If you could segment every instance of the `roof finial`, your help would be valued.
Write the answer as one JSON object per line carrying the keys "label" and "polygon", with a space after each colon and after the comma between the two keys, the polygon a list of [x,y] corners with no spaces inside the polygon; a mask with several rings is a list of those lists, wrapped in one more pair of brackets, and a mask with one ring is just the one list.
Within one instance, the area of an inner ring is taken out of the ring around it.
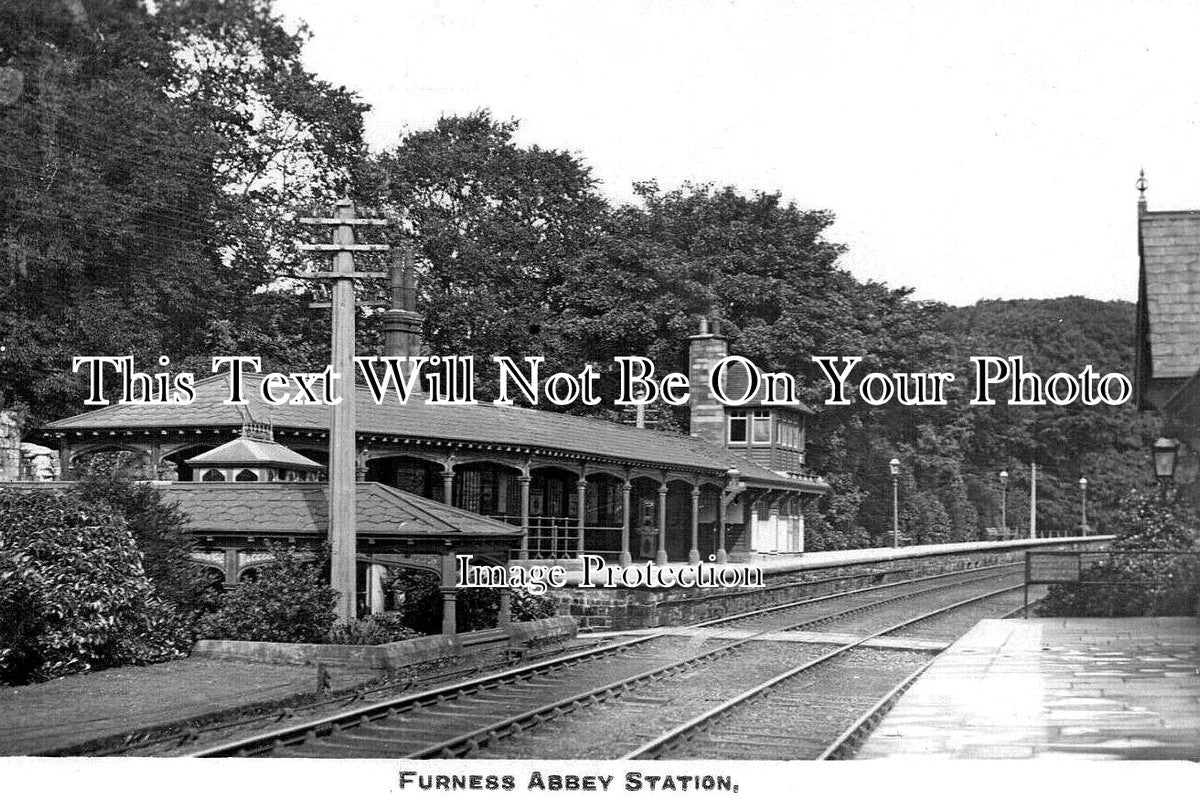
{"label": "roof finial", "polygon": [[1135,185],[1139,192],[1139,205],[1144,207],[1146,203],[1145,191],[1148,187],[1148,183],[1145,178],[1144,168],[1141,168],[1139,174],[1139,178]]}

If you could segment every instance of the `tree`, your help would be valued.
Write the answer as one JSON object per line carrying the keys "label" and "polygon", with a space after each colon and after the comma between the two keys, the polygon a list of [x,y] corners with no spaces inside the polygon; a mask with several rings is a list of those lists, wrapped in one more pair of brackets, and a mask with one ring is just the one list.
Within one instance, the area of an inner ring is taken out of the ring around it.
{"label": "tree", "polygon": [[425,339],[431,353],[522,356],[546,352],[552,364],[558,356],[555,325],[563,304],[558,290],[567,278],[564,269],[590,240],[605,208],[588,167],[569,153],[516,144],[517,122],[496,120],[487,110],[467,115],[441,118],[432,129],[409,134],[396,148],[375,158],[371,168],[375,197],[402,217],[416,239],[425,272],[420,282],[420,305],[425,317]]}
{"label": "tree", "polygon": [[1196,548],[1200,533],[1195,520],[1146,494],[1134,490],[1122,501],[1117,512],[1118,534],[1111,544],[1108,560],[1083,570],[1077,582],[1053,585],[1037,610],[1044,616],[1125,616],[1194,615],[1200,597],[1200,551]]}
{"label": "tree", "polygon": [[24,76],[24,89],[0,117],[0,339],[4,344],[0,399],[27,401],[39,420],[61,416],[78,404],[82,387],[69,370],[72,355],[131,354],[143,369],[154,369],[161,354],[170,357],[175,369],[207,370],[212,352],[254,352],[281,368],[313,366],[325,360],[308,287],[285,279],[296,272],[294,216],[297,205],[319,202],[351,189],[362,153],[360,103],[301,68],[304,31],[289,32],[265,0],[163,0],[150,9],[135,0],[90,3],[17,0],[0,8],[0,64]]}
{"label": "tree", "polygon": [[971,501],[965,479],[960,475],[955,475],[951,481],[950,487],[945,493],[943,504],[949,515],[953,541],[970,541],[979,538],[980,528],[980,512]]}
{"label": "tree", "polygon": [[[733,189],[690,184],[666,193],[651,181],[635,186],[639,203],[620,208],[606,218],[597,238],[579,257],[559,290],[562,337],[579,361],[609,362],[616,355],[645,354],[663,371],[686,371],[687,337],[696,332],[697,318],[715,310],[738,350],[766,369],[786,369],[808,376],[814,367],[802,354],[835,345],[838,338],[849,333],[844,324],[827,325],[840,305],[848,311],[857,283],[834,265],[842,248],[822,238],[833,217],[826,211],[802,211],[776,194],[741,195]],[[842,313],[841,324],[851,317]]]}

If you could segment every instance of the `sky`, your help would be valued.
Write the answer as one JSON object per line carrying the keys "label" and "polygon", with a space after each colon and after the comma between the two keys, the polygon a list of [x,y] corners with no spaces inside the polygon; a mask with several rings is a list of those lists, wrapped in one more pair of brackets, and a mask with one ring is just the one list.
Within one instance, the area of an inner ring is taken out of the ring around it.
{"label": "sky", "polygon": [[313,36],[304,53],[309,70],[355,91],[374,108],[367,117],[368,142],[375,148],[393,147],[405,133],[429,127],[441,116],[488,108],[498,117],[521,120],[519,142],[572,152],[588,164],[612,202],[630,201],[632,182],[655,178],[664,189],[689,181],[735,186],[743,192],[777,191],[803,208],[831,209],[838,219],[827,235],[850,248],[840,263],[859,278],[915,288],[915,297],[966,305],[980,299],[1065,296],[1134,300],[1137,287],[1136,212],[1138,170],[1146,169],[1149,209],[1200,208],[1200,3],[916,2],[579,1],[485,0],[276,0],[275,7],[291,22],[305,21]]}

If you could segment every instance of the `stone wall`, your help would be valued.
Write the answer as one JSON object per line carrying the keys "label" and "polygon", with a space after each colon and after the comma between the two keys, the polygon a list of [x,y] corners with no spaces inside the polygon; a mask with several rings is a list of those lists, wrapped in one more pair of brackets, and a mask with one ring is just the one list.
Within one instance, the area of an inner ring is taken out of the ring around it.
{"label": "stone wall", "polygon": [[955,549],[949,545],[921,548],[929,551],[940,547],[951,551],[898,556],[890,549],[881,550],[874,556],[849,557],[841,564],[804,564],[802,558],[785,565],[768,567],[764,579],[765,587],[748,589],[675,588],[667,589],[624,588],[614,589],[572,586],[549,590],[559,604],[559,613],[572,615],[578,623],[580,631],[614,631],[688,624],[771,605],[881,584],[973,568],[1023,563],[1026,550],[1038,547],[1090,547],[1109,537],[1094,537],[1090,543],[1074,540],[1069,545],[1056,541],[1034,544],[1027,543],[996,547],[994,543],[966,543]]}
{"label": "stone wall", "polygon": [[58,480],[60,475],[59,457],[57,451],[38,445],[21,441],[21,431],[22,421],[18,415],[9,410],[0,410],[0,482],[33,481],[51,481]]}
{"label": "stone wall", "polygon": [[199,640],[193,647],[191,657],[249,661],[261,663],[339,666],[387,671],[453,658],[471,656],[503,647],[529,647],[548,644],[573,637],[578,629],[571,617],[559,616],[536,621],[515,623],[505,628],[451,635],[426,636],[382,645],[344,645],[212,640]]}
{"label": "stone wall", "polygon": [[20,422],[12,412],[5,410],[0,412],[0,482],[12,482],[21,480],[21,457]]}

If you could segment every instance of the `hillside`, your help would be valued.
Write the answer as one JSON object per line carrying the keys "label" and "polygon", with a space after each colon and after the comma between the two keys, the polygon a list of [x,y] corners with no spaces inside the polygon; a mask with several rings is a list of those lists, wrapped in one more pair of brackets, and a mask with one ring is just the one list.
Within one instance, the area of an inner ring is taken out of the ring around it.
{"label": "hillside", "polygon": [[[1077,375],[1087,364],[1101,372],[1121,372],[1132,379],[1134,304],[1068,297],[1048,300],[990,300],[959,308],[943,307],[932,335],[942,345],[924,368],[949,370],[959,376],[947,408],[887,408],[856,412],[849,421],[844,415],[822,415],[813,424],[820,458],[838,477],[842,493],[866,492],[852,520],[866,531],[843,525],[841,531],[827,529],[816,519],[817,539],[823,547],[878,541],[881,532],[890,529],[890,480],[884,466],[893,451],[901,458],[901,528],[929,542],[983,535],[985,528],[1001,526],[1000,470],[1008,471],[1007,518],[1008,527],[1029,528],[1029,463],[1038,463],[1038,526],[1042,531],[1077,529],[1081,520],[1079,477],[1088,477],[1089,525],[1103,527],[1115,503],[1131,486],[1144,484],[1149,478],[1147,458],[1154,423],[1128,403],[1124,405],[1016,407],[1000,402],[993,406],[970,406],[970,356],[1025,356],[1026,369],[1047,377],[1059,371]],[[830,511],[838,500],[826,501]]]}

